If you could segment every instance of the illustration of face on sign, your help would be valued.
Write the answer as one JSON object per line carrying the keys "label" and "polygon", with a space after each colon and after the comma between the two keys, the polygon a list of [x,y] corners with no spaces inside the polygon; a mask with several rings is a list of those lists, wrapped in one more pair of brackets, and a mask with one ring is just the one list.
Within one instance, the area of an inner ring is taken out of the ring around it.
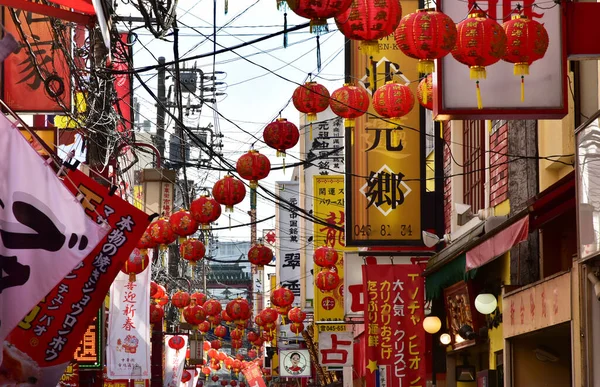
{"label": "illustration of face on sign", "polygon": [[53,171],[5,117],[0,114],[0,299],[0,341],[4,339],[25,315],[61,280],[94,249],[106,234],[108,230],[90,219],[85,213],[82,206],[57,177]]}

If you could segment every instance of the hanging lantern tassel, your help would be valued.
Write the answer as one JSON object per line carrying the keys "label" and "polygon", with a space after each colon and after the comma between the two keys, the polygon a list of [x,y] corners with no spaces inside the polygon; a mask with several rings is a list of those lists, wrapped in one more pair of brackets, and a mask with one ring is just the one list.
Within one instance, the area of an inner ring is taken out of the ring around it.
{"label": "hanging lantern tassel", "polygon": [[312,120],[309,126],[309,138],[312,142],[313,138],[313,129]]}
{"label": "hanging lantern tassel", "polygon": [[[283,40],[283,44],[284,48],[287,48],[288,44],[287,22],[287,13],[288,12],[284,13],[284,27]],[[278,1],[278,9],[280,5],[280,1]]]}
{"label": "hanging lantern tassel", "polygon": [[228,13],[228,0],[225,0],[225,10],[224,12],[226,16]]}
{"label": "hanging lantern tassel", "polygon": [[362,41],[360,45],[360,49],[365,55],[370,56],[379,53],[379,41],[377,40],[364,40],[366,41]]}
{"label": "hanging lantern tassel", "polygon": [[328,28],[327,19],[311,19],[310,22],[310,33],[312,33],[318,35],[329,32]]}
{"label": "hanging lantern tassel", "polygon": [[433,60],[430,60],[420,59],[417,65],[417,68],[420,73],[427,74],[433,73],[435,70],[435,65]]}
{"label": "hanging lantern tassel", "polygon": [[482,101],[480,88],[479,83],[479,81],[476,81],[476,91],[477,105],[478,109],[482,109]]}
{"label": "hanging lantern tassel", "polygon": [[397,129],[393,129],[392,131],[391,138],[392,146],[396,147],[400,145],[401,139],[401,131]]}
{"label": "hanging lantern tassel", "polygon": [[320,37],[317,35],[316,39],[317,45],[316,53],[317,57],[317,69],[320,73],[321,69],[321,56],[320,41]]}
{"label": "hanging lantern tassel", "polygon": [[282,161],[282,171],[285,175],[285,167],[286,169],[285,160],[285,156]]}
{"label": "hanging lantern tassel", "polygon": [[522,74],[521,79],[521,89],[520,87],[521,93],[521,102],[524,102],[525,98],[525,90],[524,81],[524,77]]}
{"label": "hanging lantern tassel", "polygon": [[[426,105],[428,102],[428,90],[427,81],[423,83],[422,90],[422,95],[423,103]],[[420,61],[419,63],[421,63]]]}
{"label": "hanging lantern tassel", "polygon": [[229,230],[231,230],[231,214],[229,214]]}

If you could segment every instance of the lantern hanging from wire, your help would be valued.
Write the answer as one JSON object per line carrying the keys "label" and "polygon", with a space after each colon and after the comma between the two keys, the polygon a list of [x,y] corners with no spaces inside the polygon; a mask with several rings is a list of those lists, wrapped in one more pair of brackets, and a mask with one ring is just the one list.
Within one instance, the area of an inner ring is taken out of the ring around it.
{"label": "lantern hanging from wire", "polygon": [[[214,375],[213,375],[211,379],[212,379],[212,381],[216,383],[217,381],[218,383],[219,377],[220,376]],[[215,367],[212,368],[215,369]]]}
{"label": "lantern hanging from wire", "polygon": [[292,323],[290,326],[290,331],[298,336],[305,328],[303,323],[301,322],[299,323]]}
{"label": "lantern hanging from wire", "polygon": [[377,114],[391,121],[393,129],[390,138],[391,146],[402,148],[402,140],[403,131],[398,129],[398,127],[403,119],[412,109],[414,105],[414,97],[412,92],[408,86],[396,82],[390,81],[376,90],[373,96],[373,107]]}
{"label": "lantern hanging from wire", "polygon": [[208,298],[207,297],[204,293],[196,292],[190,295],[191,302],[192,302],[198,305],[203,306],[205,302],[206,302]]}
{"label": "lantern hanging from wire", "polygon": [[236,169],[239,175],[244,179],[249,180],[249,184],[250,188],[254,189],[258,187],[258,181],[267,177],[271,169],[271,165],[269,159],[258,151],[253,149],[248,152],[239,158],[236,164]]}
{"label": "lantern hanging from wire", "polygon": [[263,267],[271,262],[273,258],[273,250],[261,243],[253,245],[248,252],[248,259],[251,264],[258,266],[259,269]]}
{"label": "lantern hanging from wire", "polygon": [[234,205],[241,203],[245,197],[246,191],[244,184],[239,180],[230,175],[228,173],[225,177],[219,180],[214,184],[212,192],[214,198],[219,203],[226,206],[226,210],[232,212]]}
{"label": "lantern hanging from wire", "polygon": [[268,307],[261,311],[260,314],[264,322],[263,325],[264,326],[269,323],[273,323],[277,320],[278,316],[278,312],[274,309],[272,307]]}
{"label": "lantern hanging from wire", "polygon": [[182,291],[177,291],[172,297],[171,303],[180,310],[180,313],[186,307],[191,304],[190,303],[191,299],[189,293]]}
{"label": "lantern hanging from wire", "polygon": [[250,307],[247,301],[239,298],[229,302],[226,306],[225,310],[230,318],[234,321],[241,322],[247,320],[250,316]]}
{"label": "lantern hanging from wire", "polygon": [[176,239],[176,235],[173,231],[168,220],[164,218],[160,218],[149,225],[150,235],[153,242],[157,245],[159,245],[162,250],[166,250],[168,244],[172,243]]}
{"label": "lantern hanging from wire", "polygon": [[266,322],[265,323],[264,316],[262,315],[262,311],[257,315],[255,316],[254,321],[256,325],[262,328]]}
{"label": "lantern hanging from wire", "polygon": [[223,362],[226,368],[226,369],[230,370],[232,367],[234,360],[232,357],[228,356],[227,356],[224,360]]}
{"label": "lantern hanging from wire", "polygon": [[431,9],[421,9],[416,12],[408,14],[401,19],[399,24],[394,33],[395,40],[398,46],[404,54],[412,58],[419,60],[417,68],[420,73],[428,74],[435,71],[434,59],[439,59],[445,56],[454,48],[457,38],[457,30],[453,20],[445,14]]}
{"label": "lantern hanging from wire", "polygon": [[291,305],[288,305],[284,306],[280,306],[282,307],[276,306],[275,308],[278,313],[281,317],[283,325],[284,323],[285,325],[285,319],[292,308],[292,306]]}
{"label": "lantern hanging from wire", "polygon": [[317,114],[324,111],[330,106],[330,93],[324,86],[316,82],[311,81],[297,87],[294,92],[292,98],[293,103],[297,110],[303,113],[307,114],[307,122],[317,121]]}
{"label": "lantern hanging from wire", "polygon": [[180,242],[184,241],[187,237],[195,233],[198,229],[198,223],[189,212],[182,209],[172,214],[169,218],[169,223],[173,232],[179,236]]}
{"label": "lantern hanging from wire", "polygon": [[185,370],[183,370],[182,377],[181,376],[181,381],[182,383],[186,383],[190,381],[192,378],[192,377],[189,371]]}
{"label": "lantern hanging from wire", "polygon": [[318,266],[324,268],[330,268],[336,265],[339,258],[339,254],[333,247],[327,246],[322,246],[314,250],[313,257],[314,263]]}
{"label": "lantern hanging from wire", "polygon": [[318,273],[315,278],[315,284],[322,292],[326,292],[331,291],[335,289],[339,286],[340,280],[339,276],[337,272],[333,270],[326,270]]}
{"label": "lantern hanging from wire", "polygon": [[199,323],[198,330],[203,333],[201,334],[206,334],[211,328],[210,322],[206,321],[205,321],[200,324]]}
{"label": "lantern hanging from wire", "polygon": [[136,275],[142,273],[147,267],[149,263],[149,255],[142,255],[139,249],[134,248],[129,257],[125,262],[121,269],[122,272],[129,275],[129,282],[136,282]]}
{"label": "lantern hanging from wire", "polygon": [[161,306],[163,306],[167,304],[170,300],[169,301],[169,296],[167,294],[163,294],[163,296],[158,299],[157,299],[156,303]]}
{"label": "lantern hanging from wire", "polygon": [[477,105],[479,109],[482,109],[482,103],[479,79],[486,79],[486,67],[496,63],[505,56],[506,50],[506,42],[507,38],[504,29],[494,19],[488,18],[484,12],[480,10],[474,10],[469,14],[467,18],[457,24],[458,39],[455,47],[451,52],[454,58],[459,62],[470,67],[470,79],[476,80],[476,89]]}
{"label": "lantern hanging from wire", "polygon": [[256,350],[252,349],[251,349],[249,350],[248,350],[247,354],[250,359],[252,359],[256,358],[257,354]]}
{"label": "lantern hanging from wire", "polygon": [[353,40],[361,41],[360,46],[362,53],[368,56],[379,52],[379,40],[392,34],[398,25],[402,16],[402,8],[399,0],[372,0],[370,1],[353,1],[349,8],[335,18],[336,25],[342,34],[347,38]]}
{"label": "lantern hanging from wire", "polygon": [[188,323],[192,325],[193,329],[198,329],[198,325],[205,321],[206,315],[203,308],[201,306],[194,303],[194,304],[188,306],[183,309],[183,316]]}
{"label": "lantern hanging from wire", "polygon": [[217,350],[221,349],[222,347],[222,343],[218,340],[213,340],[209,343],[211,343],[211,347]]}
{"label": "lantern hanging from wire", "polygon": [[208,317],[209,316],[215,316],[220,314],[222,310],[222,306],[220,302],[218,300],[212,299],[208,299],[203,306],[203,307]]}
{"label": "lantern hanging from wire", "polygon": [[191,238],[183,241],[180,245],[179,249],[181,257],[190,263],[193,268],[196,264],[196,263],[204,258],[206,250],[204,244],[197,239]]}
{"label": "lantern hanging from wire", "polygon": [[249,331],[247,334],[247,339],[249,342],[253,342],[259,338],[259,337],[257,333],[253,331]]}
{"label": "lantern hanging from wire", "polygon": [[514,75],[521,76],[521,100],[523,103],[525,98],[524,83],[524,76],[529,74],[530,65],[535,61],[544,57],[549,45],[549,36],[544,26],[540,23],[522,14],[517,14],[512,16],[511,20],[504,22],[502,26],[505,32],[507,38],[506,47],[506,52],[502,59],[507,62],[514,64]]}
{"label": "lantern hanging from wire", "polygon": [[147,255],[147,250],[153,248],[157,245],[155,241],[151,237],[149,228],[147,228],[140,239],[135,246],[141,251],[139,252],[143,255]]}
{"label": "lantern hanging from wire", "polygon": [[366,113],[370,105],[369,95],[366,89],[362,87],[356,86],[347,83],[342,87],[335,90],[331,95],[330,107],[334,114],[345,119],[345,127],[354,127],[356,118],[360,117]]}
{"label": "lantern hanging from wire", "polygon": [[286,153],[286,150],[293,148],[298,143],[299,137],[299,131],[296,125],[284,118],[280,118],[275,121],[268,124],[263,131],[263,139],[268,146],[276,150],[277,157],[285,157]]}
{"label": "lantern hanging from wire", "polygon": [[232,339],[233,340],[242,340],[243,336],[243,332],[239,329],[234,329],[230,331],[230,336]]}
{"label": "lantern hanging from wire", "polygon": [[422,79],[419,83],[417,87],[417,98],[420,105],[429,110],[433,110],[433,91],[432,78],[432,74],[428,74],[427,76]]}
{"label": "lantern hanging from wire", "polygon": [[302,311],[302,309],[298,307],[291,308],[287,315],[289,320],[294,323],[300,323],[304,321],[306,317],[306,313]]}
{"label": "lantern hanging from wire", "polygon": [[221,320],[227,324],[229,324],[233,323],[233,319],[228,313],[226,309],[221,311]]}
{"label": "lantern hanging from wire", "polygon": [[207,380],[211,372],[210,368],[206,366],[202,367],[202,373],[205,377]]}
{"label": "lantern hanging from wire", "polygon": [[174,349],[178,352],[180,350],[185,346],[185,341],[182,336],[176,335],[170,338],[168,342],[168,346],[173,349]]}
{"label": "lantern hanging from wire", "polygon": [[218,353],[217,349],[211,346],[211,347],[207,352],[207,356],[212,360],[213,360],[217,359]]}
{"label": "lantern hanging from wire", "polygon": [[227,328],[221,325],[220,325],[214,328],[214,334],[222,340],[227,334]]}
{"label": "lantern hanging from wire", "polygon": [[158,288],[153,298],[158,299],[159,299],[163,298],[166,294],[166,290],[164,286],[162,285],[157,284],[157,288]]}
{"label": "lantern hanging from wire", "polygon": [[237,376],[241,370],[242,366],[242,364],[240,360],[238,359],[234,359],[232,366],[232,370],[234,371]]}
{"label": "lantern hanging from wire", "polygon": [[218,314],[210,316],[207,317],[207,320],[212,324],[210,325],[215,326],[219,325],[222,322],[221,313],[218,313]]}
{"label": "lantern hanging from wire", "polygon": [[162,321],[164,317],[164,310],[161,306],[154,304],[150,304],[150,322],[153,324],[160,324]]}
{"label": "lantern hanging from wire", "polygon": [[204,229],[208,229],[211,223],[215,222],[220,217],[221,213],[221,205],[213,198],[206,195],[203,195],[193,201],[190,206],[190,212],[194,218],[200,225]]}
{"label": "lantern hanging from wire", "polygon": [[287,0],[287,3],[290,9],[299,16],[310,19],[310,32],[313,33],[320,34],[324,32],[328,32],[327,19],[336,17],[345,11],[350,7],[352,0],[324,0],[320,1],[304,0]]}
{"label": "lantern hanging from wire", "polygon": [[152,299],[156,299],[163,295],[159,295],[159,288],[157,283],[153,281],[151,281],[150,288],[150,298]]}
{"label": "lantern hanging from wire", "polygon": [[290,289],[283,287],[279,287],[271,292],[270,300],[273,305],[282,307],[290,305],[294,302],[295,297],[293,293]]}

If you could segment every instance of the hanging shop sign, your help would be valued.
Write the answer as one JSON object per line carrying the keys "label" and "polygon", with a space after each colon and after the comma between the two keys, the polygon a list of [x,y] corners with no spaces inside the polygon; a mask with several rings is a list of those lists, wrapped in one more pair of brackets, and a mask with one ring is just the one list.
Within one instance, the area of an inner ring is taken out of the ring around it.
{"label": "hanging shop sign", "polygon": [[321,332],[319,335],[319,365],[326,367],[352,367],[354,360],[353,356],[354,334],[353,332]]}
{"label": "hanging shop sign", "polygon": [[279,235],[277,239],[277,276],[280,286],[287,288],[293,292],[295,297],[292,306],[296,307],[301,305],[301,270],[300,247],[301,249],[299,226],[300,218],[296,209],[299,207],[299,183],[295,181],[277,182],[277,184],[280,200],[276,209],[277,215]]}
{"label": "hanging shop sign", "polygon": [[250,363],[249,366],[243,369],[242,372],[247,381],[247,385],[253,387],[266,387],[265,381],[264,381],[262,372],[259,366],[255,363]]}
{"label": "hanging shop sign", "polygon": [[[133,75],[126,73],[121,74],[116,74],[114,85],[117,98],[117,102],[114,107],[117,113],[121,116],[121,120],[117,124],[117,130],[129,138],[132,136],[133,114]],[[113,69],[119,71],[129,71],[133,66],[133,59],[132,42],[130,42],[129,33],[120,33],[120,38],[116,43],[116,47],[113,58]]]}
{"label": "hanging shop sign", "polygon": [[79,387],[79,367],[76,361],[72,361],[67,367],[61,378],[57,387]]}
{"label": "hanging shop sign", "polygon": [[309,349],[296,349],[292,350],[279,350],[279,373],[281,377],[310,377],[311,373],[311,367]]}
{"label": "hanging shop sign", "polygon": [[[304,169],[305,175],[312,178],[306,179],[307,185],[311,185],[313,175],[331,175],[342,174],[344,171],[344,126],[343,119],[337,116],[329,109],[319,114],[319,120],[303,126],[300,131],[304,136],[304,151],[302,157],[306,162]],[[307,192],[311,192],[310,187],[307,187]]]}
{"label": "hanging shop sign", "polygon": [[84,369],[102,369],[101,348],[101,342],[102,338],[100,334],[104,326],[103,321],[103,310],[100,309],[97,316],[88,326],[79,345],[76,350],[74,355],[74,359],[78,364],[79,368]]}
{"label": "hanging shop sign", "polygon": [[447,319],[447,328],[452,340],[452,345],[454,349],[459,349],[465,347],[470,346],[475,344],[475,340],[466,340],[461,337],[458,332],[464,325],[468,325],[477,333],[482,323],[482,315],[477,312],[474,305],[475,293],[472,287],[472,282],[461,281],[451,286],[444,289],[443,293]]}
{"label": "hanging shop sign", "polygon": [[[188,336],[183,336],[165,335],[164,365],[164,380],[163,387],[179,387],[185,363],[186,351],[188,340]],[[173,348],[169,345],[170,341],[173,337],[177,337],[184,341],[180,349]]]}
{"label": "hanging shop sign", "polygon": [[424,279],[421,275],[423,268],[419,265],[390,265],[368,264],[363,266],[365,301],[365,319],[367,339],[366,348],[366,387],[383,386],[398,387],[412,384],[416,381],[422,381],[422,385],[426,379],[425,364],[425,333],[421,324],[424,317]]}

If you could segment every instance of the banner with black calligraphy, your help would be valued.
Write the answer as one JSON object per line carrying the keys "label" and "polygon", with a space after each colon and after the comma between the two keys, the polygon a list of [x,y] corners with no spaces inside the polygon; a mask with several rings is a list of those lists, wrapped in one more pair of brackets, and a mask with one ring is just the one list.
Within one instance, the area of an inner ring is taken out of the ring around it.
{"label": "banner with black calligraphy", "polygon": [[363,282],[365,298],[365,331],[367,335],[366,350],[366,361],[367,365],[366,378],[367,387],[377,387],[426,386],[425,334],[421,323],[424,317],[424,279],[421,275],[423,268],[419,265],[388,265],[368,264],[363,266]]}
{"label": "banner with black calligraphy", "polygon": [[[120,272],[111,286],[110,291],[110,303],[106,351],[108,376],[112,379],[117,378],[123,378],[150,379],[150,324],[149,320],[150,298],[150,284],[151,264],[141,273],[136,275],[134,280],[127,274]],[[135,248],[132,254],[139,254],[139,250]]]}
{"label": "banner with black calligraphy", "polygon": [[75,352],[84,334],[103,302],[111,284],[143,233],[149,224],[148,215],[126,202],[116,195],[110,195],[109,190],[78,170],[71,170],[63,182],[70,191],[83,193],[78,198],[81,202],[87,215],[97,222],[107,221],[111,229],[98,246],[39,302],[11,333],[7,339],[19,352],[27,356],[41,368],[42,378],[47,385],[56,385]]}
{"label": "banner with black calligraphy", "polygon": [[280,199],[276,211],[278,225],[277,252],[276,258],[277,264],[276,273],[280,286],[290,289],[295,295],[293,306],[300,306],[301,298],[301,266],[300,251],[301,243],[299,237],[299,223],[300,219],[296,210],[299,206],[299,183],[296,181],[279,181],[277,184]]}

